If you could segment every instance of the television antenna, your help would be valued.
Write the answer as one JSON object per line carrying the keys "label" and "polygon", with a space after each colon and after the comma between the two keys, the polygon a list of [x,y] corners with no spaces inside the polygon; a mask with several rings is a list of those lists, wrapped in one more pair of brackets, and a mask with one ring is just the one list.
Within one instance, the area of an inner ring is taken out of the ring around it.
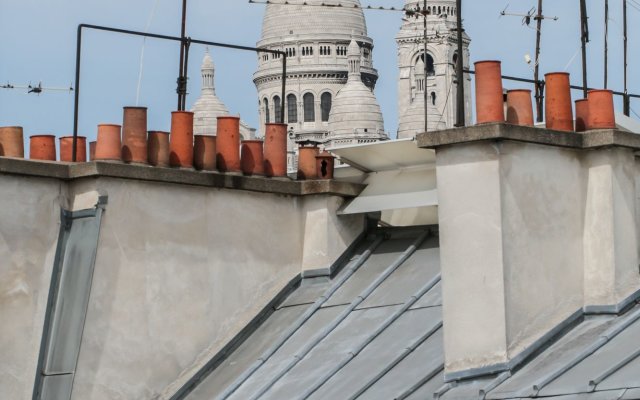
{"label": "television antenna", "polygon": [[22,89],[27,90],[27,94],[34,94],[39,95],[46,91],[53,91],[72,92],[74,91],[73,87],[69,86],[68,88],[58,87],[43,87],[41,81],[37,85],[33,85],[30,83],[27,85],[14,85],[7,82],[6,84],[0,85],[0,89]]}
{"label": "television antenna", "polygon": [[[526,13],[508,13],[509,4],[507,4],[503,11],[500,14],[500,16],[514,16],[523,18],[523,25],[529,26],[533,20],[536,22],[536,46],[534,62],[534,71],[535,91],[537,122],[543,122],[544,116],[544,82],[540,80],[540,58],[541,48],[542,26],[542,22],[546,20],[558,21],[560,19],[556,16],[545,16],[543,13],[543,0],[538,0],[538,6],[532,8]],[[526,60],[529,64],[532,61]]]}

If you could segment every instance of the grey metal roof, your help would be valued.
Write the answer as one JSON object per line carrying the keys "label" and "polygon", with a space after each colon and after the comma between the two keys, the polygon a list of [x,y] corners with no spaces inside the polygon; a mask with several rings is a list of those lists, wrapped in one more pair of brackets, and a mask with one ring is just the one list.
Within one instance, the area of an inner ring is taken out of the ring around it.
{"label": "grey metal roof", "polygon": [[229,354],[222,354],[223,361],[199,382],[186,398],[243,400],[258,399],[398,399],[421,400],[436,398],[447,400],[460,399],[526,399],[543,397],[563,400],[640,399],[640,305],[621,315],[588,315],[564,336],[540,350],[540,354],[520,367],[519,371],[479,379],[444,383],[443,338],[438,238],[425,228],[418,230],[386,230],[365,238],[335,277],[306,278],[245,341]]}

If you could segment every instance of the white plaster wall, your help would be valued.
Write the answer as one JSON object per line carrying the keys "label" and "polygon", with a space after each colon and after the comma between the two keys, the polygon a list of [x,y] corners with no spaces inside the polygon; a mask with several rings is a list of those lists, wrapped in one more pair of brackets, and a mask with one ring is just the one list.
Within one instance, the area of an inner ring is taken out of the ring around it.
{"label": "white plaster wall", "polygon": [[[95,186],[110,197],[103,219],[93,285],[72,399],[150,399],[171,392],[238,333],[301,269],[302,264],[317,265],[342,252],[360,232],[336,223],[322,225],[319,232],[312,227],[330,216],[305,216],[315,203],[325,206],[342,201],[313,199],[311,208],[304,205],[307,200],[294,197],[101,178],[76,184],[73,191],[86,192]],[[332,234],[332,229],[348,231],[329,246],[323,236]],[[305,222],[310,239],[321,241],[319,257],[305,237]]]}
{"label": "white plaster wall", "polygon": [[0,175],[0,399],[31,399],[35,379],[50,281],[60,226],[61,203],[66,203],[63,186],[58,181],[42,179]]}
{"label": "white plaster wall", "polygon": [[617,148],[586,153],[585,158],[585,165],[588,171],[587,211],[585,215],[585,305],[617,304],[640,287],[640,275],[638,269],[638,243],[636,217],[637,196],[636,169],[636,160],[631,150]]}
{"label": "white plaster wall", "polygon": [[503,248],[506,303],[507,336],[509,358],[513,358],[537,339],[582,307],[583,303],[583,249],[582,244],[584,209],[584,176],[579,152],[544,146],[511,142],[502,142],[501,147],[500,178],[502,182]]}
{"label": "white plaster wall", "polygon": [[438,149],[436,161],[438,186],[442,275],[444,301],[443,305],[445,361],[447,372],[463,370],[471,365],[478,366],[490,365],[507,361],[506,306],[502,250],[503,242],[499,149],[491,144],[481,143]]}

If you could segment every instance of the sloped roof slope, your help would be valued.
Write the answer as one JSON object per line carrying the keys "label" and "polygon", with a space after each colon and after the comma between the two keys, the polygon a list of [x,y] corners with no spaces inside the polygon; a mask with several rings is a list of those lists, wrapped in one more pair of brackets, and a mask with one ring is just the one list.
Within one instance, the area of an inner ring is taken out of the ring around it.
{"label": "sloped roof slope", "polygon": [[192,384],[185,398],[197,400],[304,399],[369,399],[382,400],[397,399],[424,400],[433,398],[447,400],[491,399],[496,400],[545,398],[561,400],[621,400],[640,399],[640,306],[637,299],[626,303],[624,314],[613,313],[583,314],[564,328],[565,333],[534,350],[534,355],[512,372],[449,383],[444,382],[442,302],[437,228],[379,230],[363,240],[333,277],[306,278],[275,308],[269,318],[259,325],[233,350],[220,354],[216,367]]}
{"label": "sloped roof slope", "polygon": [[414,395],[421,387],[433,391],[443,383],[442,328],[438,238],[427,229],[409,231],[382,232],[366,239],[341,271],[333,278],[325,277],[306,279],[247,340],[197,386],[188,399],[361,399],[421,398]]}

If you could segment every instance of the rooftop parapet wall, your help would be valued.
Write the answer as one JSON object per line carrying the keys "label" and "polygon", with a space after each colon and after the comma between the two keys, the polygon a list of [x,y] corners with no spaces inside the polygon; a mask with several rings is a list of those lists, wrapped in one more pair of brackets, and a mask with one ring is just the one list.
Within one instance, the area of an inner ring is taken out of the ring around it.
{"label": "rooftop parapet wall", "polygon": [[296,182],[286,179],[272,179],[108,163],[63,164],[0,158],[0,208],[3,212],[0,234],[7,246],[1,247],[0,278],[0,315],[7,318],[0,328],[0,359],[4,360],[0,370],[0,398],[26,398],[31,397],[59,223],[60,209],[80,209],[90,206],[92,196],[108,196],[108,202],[102,219],[93,282],[73,391],[73,399],[104,398],[154,398],[180,377],[186,379],[251,321],[293,278],[306,271],[315,274],[324,272],[364,230],[364,217],[337,217],[333,211],[341,205],[344,198],[358,194],[363,186],[327,181]]}
{"label": "rooftop parapet wall", "polygon": [[[443,287],[446,372],[449,379],[511,369],[524,359],[539,341],[564,322],[583,312],[619,312],[619,306],[640,289],[640,274],[638,270],[638,164],[635,154],[640,148],[640,136],[616,130],[592,131],[582,134],[521,127],[504,124],[493,124],[424,134],[418,137],[419,147],[436,149]],[[470,329],[477,333],[469,337]]]}

